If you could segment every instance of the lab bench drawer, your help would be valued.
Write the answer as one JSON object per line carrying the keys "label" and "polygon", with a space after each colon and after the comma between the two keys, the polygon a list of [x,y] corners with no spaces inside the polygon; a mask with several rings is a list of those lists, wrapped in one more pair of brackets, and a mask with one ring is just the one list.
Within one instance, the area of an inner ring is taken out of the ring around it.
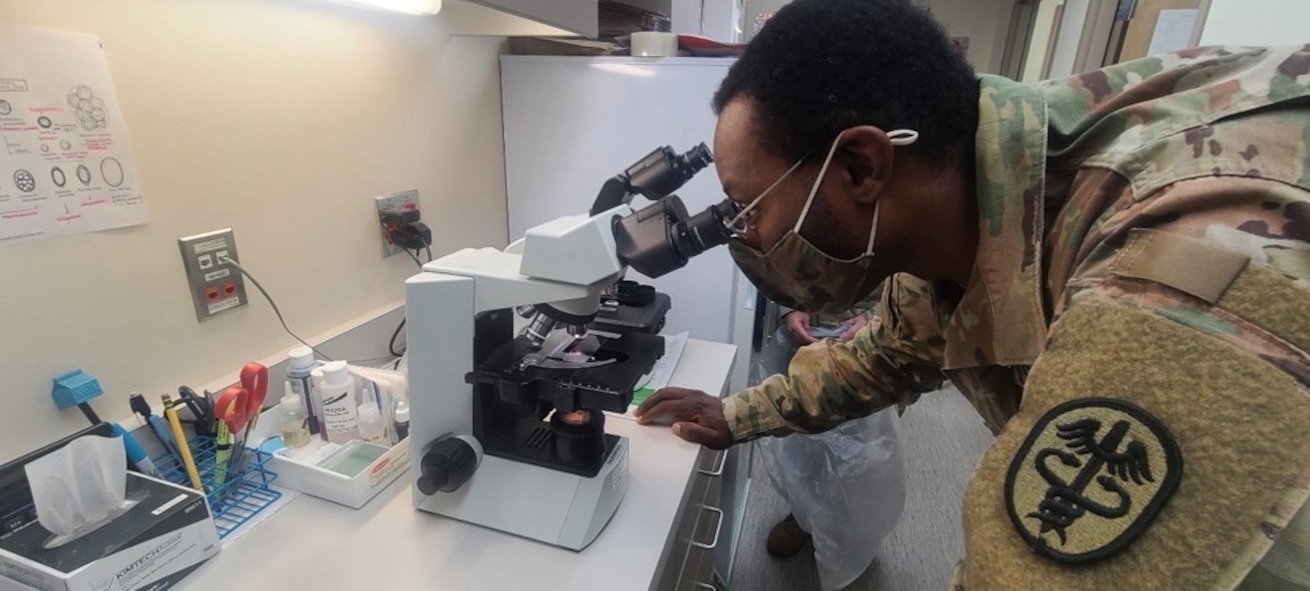
{"label": "lab bench drawer", "polygon": [[[724,514],[719,508],[705,502],[690,508],[697,512],[697,519],[691,538],[689,538],[686,558],[674,588],[678,591],[702,591],[706,589],[713,589],[712,583],[714,574],[714,552],[724,539],[721,533],[724,523]],[[713,482],[709,487],[714,488]],[[707,495],[706,501],[710,500]]]}
{"label": "lab bench drawer", "polygon": [[696,525],[691,543],[691,553],[697,556],[690,560],[683,574],[683,582],[680,591],[705,591],[714,589],[715,555],[721,545],[726,543],[727,514],[719,507],[722,488],[722,478],[712,478],[707,488],[705,499],[699,507],[701,514]]}
{"label": "lab bench drawer", "polygon": [[719,506],[724,461],[727,452],[702,449],[675,532],[669,559],[658,582],[651,587],[663,591],[694,591],[707,589],[706,583],[711,580],[714,561],[714,550],[719,543],[717,533],[723,526],[724,515]]}

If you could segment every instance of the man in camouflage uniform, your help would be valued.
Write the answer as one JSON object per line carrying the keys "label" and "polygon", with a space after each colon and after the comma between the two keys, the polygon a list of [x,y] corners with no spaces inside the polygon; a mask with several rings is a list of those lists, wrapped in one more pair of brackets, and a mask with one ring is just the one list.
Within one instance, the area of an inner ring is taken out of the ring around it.
{"label": "man in camouflage uniform", "polygon": [[965,555],[954,575],[956,589],[1304,589],[1310,586],[1307,503],[1310,487],[1310,47],[1197,49],[1141,60],[1034,86],[985,75],[975,79],[932,18],[900,0],[797,0],[780,11],[734,66],[715,100],[717,171],[740,215],[731,222],[733,258],[767,295],[812,311],[847,304],[888,276],[878,324],[846,343],[807,348],[795,357],[789,372],[721,401],[702,393],[672,388],[659,392],[638,409],[644,422],[671,417],[677,436],[719,448],[764,435],[819,431],[935,389],[948,377],[966,394],[998,438],[976,468],[964,500]]}

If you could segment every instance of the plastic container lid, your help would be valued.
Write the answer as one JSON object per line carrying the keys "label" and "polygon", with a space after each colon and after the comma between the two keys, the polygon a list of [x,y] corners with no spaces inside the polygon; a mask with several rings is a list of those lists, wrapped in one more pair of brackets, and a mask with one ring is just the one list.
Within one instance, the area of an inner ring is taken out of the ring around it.
{"label": "plastic container lid", "polygon": [[394,413],[395,422],[400,423],[405,423],[409,422],[410,414],[410,410],[408,404],[402,399],[397,404]]}
{"label": "plastic container lid", "polygon": [[350,381],[351,377],[347,369],[347,363],[344,361],[333,361],[324,364],[322,368],[324,375],[325,382],[335,384],[339,384]]}
{"label": "plastic container lid", "polygon": [[308,347],[304,346],[300,346],[292,349],[289,353],[289,367],[295,369],[314,367],[315,361],[313,355],[313,351]]}

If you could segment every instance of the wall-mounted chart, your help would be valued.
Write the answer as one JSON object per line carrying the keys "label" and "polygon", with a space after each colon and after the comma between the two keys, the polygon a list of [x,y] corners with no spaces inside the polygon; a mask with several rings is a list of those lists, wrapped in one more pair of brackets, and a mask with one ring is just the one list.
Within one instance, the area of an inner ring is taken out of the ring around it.
{"label": "wall-mounted chart", "polygon": [[0,246],[32,240],[116,228],[145,223],[147,215],[126,139],[126,130],[108,65],[98,37],[86,34],[0,24],[0,179],[12,179],[12,183],[0,181]]}

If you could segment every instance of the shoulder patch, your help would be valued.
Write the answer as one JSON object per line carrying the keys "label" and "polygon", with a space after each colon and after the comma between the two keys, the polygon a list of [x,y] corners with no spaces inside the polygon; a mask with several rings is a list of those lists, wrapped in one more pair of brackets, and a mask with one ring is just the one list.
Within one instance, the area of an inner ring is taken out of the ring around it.
{"label": "shoulder patch", "polygon": [[1156,417],[1136,406],[1118,399],[1086,398],[1066,402],[1051,409],[1039,419],[1010,464],[1004,486],[1008,513],[1019,534],[1039,555],[1063,564],[1082,565],[1106,559],[1124,550],[1148,528],[1180,484],[1184,460],[1173,436]]}

